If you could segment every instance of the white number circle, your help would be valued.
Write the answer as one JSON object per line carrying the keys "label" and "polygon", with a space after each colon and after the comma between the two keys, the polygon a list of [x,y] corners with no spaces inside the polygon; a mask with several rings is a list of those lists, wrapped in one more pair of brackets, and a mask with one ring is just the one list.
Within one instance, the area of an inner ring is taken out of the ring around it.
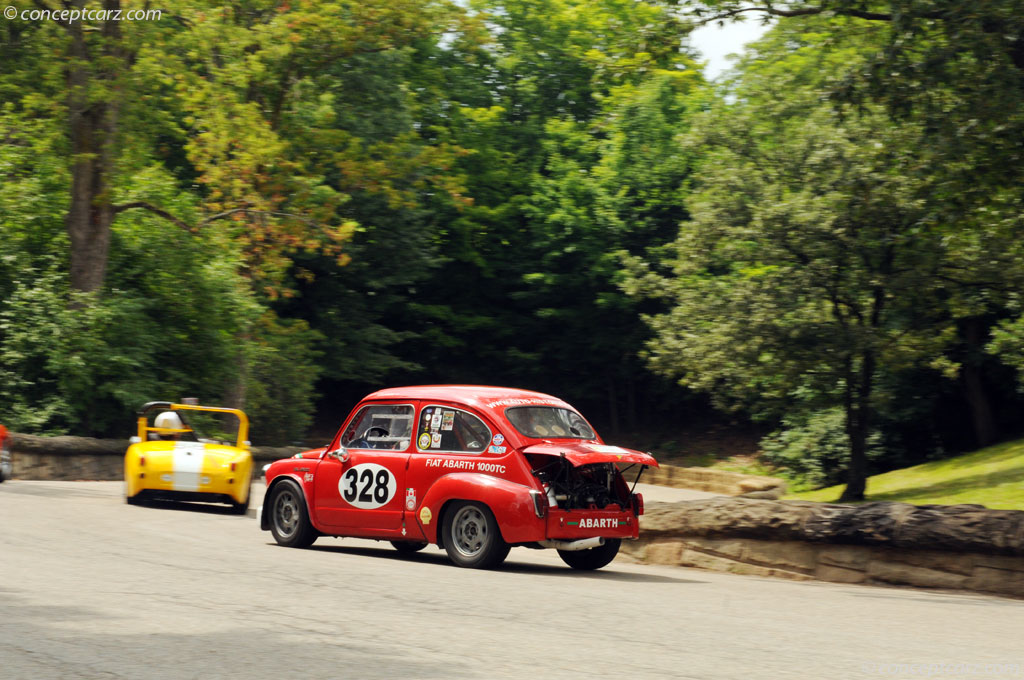
{"label": "white number circle", "polygon": [[338,484],[339,492],[343,500],[356,508],[365,509],[376,509],[388,504],[394,498],[397,488],[395,477],[387,468],[375,463],[364,463],[349,468],[343,472]]}

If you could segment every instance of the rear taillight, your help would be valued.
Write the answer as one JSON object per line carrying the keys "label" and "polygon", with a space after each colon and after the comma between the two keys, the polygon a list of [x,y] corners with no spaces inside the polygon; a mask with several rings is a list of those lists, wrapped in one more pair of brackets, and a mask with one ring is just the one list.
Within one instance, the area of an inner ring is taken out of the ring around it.
{"label": "rear taillight", "polygon": [[140,456],[139,459],[139,464],[140,466],[144,466],[145,464],[145,456]]}
{"label": "rear taillight", "polygon": [[232,462],[230,465],[230,469],[233,473],[236,469],[236,462]]}
{"label": "rear taillight", "polygon": [[633,495],[635,515],[639,516],[644,515],[644,503],[642,494],[637,493]]}

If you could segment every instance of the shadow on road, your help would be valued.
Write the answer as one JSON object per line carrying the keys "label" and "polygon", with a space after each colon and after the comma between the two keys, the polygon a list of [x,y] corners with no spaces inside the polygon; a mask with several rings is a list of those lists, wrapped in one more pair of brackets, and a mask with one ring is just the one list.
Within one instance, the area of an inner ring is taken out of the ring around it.
{"label": "shadow on road", "polygon": [[549,565],[542,565],[509,561],[502,566],[502,571],[527,574],[535,573],[561,577],[582,578],[597,580],[642,583],[677,583],[702,584],[707,582],[697,580],[665,576],[665,575],[640,572],[628,572],[616,570],[618,565],[614,562],[610,565],[595,571],[588,571],[574,570],[567,566]]}
{"label": "shadow on road", "polygon": [[[516,552],[512,552],[509,559],[498,568],[493,573],[535,574],[577,579],[581,578],[610,581],[641,583],[677,583],[704,584],[706,581],[672,577],[659,574],[618,571],[616,562],[597,571],[583,571],[571,569],[567,566],[539,564],[515,561]],[[379,548],[373,547],[326,545],[314,545],[308,550],[406,562],[442,566],[449,569],[458,569],[449,560],[444,552],[433,551],[405,555],[383,545]],[[267,544],[277,546],[273,541]]]}
{"label": "shadow on road", "polygon": [[135,507],[150,509],[173,510],[206,514],[231,515],[239,517],[255,517],[255,510],[251,509],[244,515],[240,515],[232,510],[231,506],[211,503],[188,501],[181,501],[162,499],[147,499],[136,502]]}

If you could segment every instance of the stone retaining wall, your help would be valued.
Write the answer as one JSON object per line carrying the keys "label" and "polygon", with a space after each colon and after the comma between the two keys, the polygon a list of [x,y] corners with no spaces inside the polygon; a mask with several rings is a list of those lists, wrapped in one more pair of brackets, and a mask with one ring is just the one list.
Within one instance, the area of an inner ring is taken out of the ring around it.
{"label": "stone retaining wall", "polygon": [[743,495],[770,498],[779,498],[785,493],[786,485],[784,480],[776,478],[743,474],[711,468],[691,467],[684,467],[669,465],[662,465],[658,468],[648,468],[641,477],[641,482],[679,488],[685,488],[732,496]]}
{"label": "stone retaining wall", "polygon": [[[68,436],[60,437],[42,437],[12,433],[9,444],[12,455],[12,477],[16,479],[74,481],[110,481],[123,479],[123,464],[125,452],[130,444],[129,440],[101,439]],[[257,475],[263,463],[293,455],[303,449],[296,447],[252,447]]]}
{"label": "stone retaining wall", "polygon": [[842,583],[886,584],[956,589],[1024,598],[1024,511],[988,510],[980,506],[916,506],[900,503],[869,503],[857,506],[800,502],[779,502],[742,498],[718,498],[678,503],[651,503],[647,514],[641,518],[641,540],[624,542],[622,551],[646,562],[701,568],[716,571],[800,580],[818,580]]}
{"label": "stone retaining wall", "polygon": [[645,539],[624,543],[622,550],[644,562],[706,569],[713,571],[801,580],[818,580],[832,582],[956,589],[1020,597],[1024,597],[1024,558],[975,553],[951,553],[939,551],[898,549],[864,546],[819,544],[751,539],[712,539],[692,537],[671,539]]}

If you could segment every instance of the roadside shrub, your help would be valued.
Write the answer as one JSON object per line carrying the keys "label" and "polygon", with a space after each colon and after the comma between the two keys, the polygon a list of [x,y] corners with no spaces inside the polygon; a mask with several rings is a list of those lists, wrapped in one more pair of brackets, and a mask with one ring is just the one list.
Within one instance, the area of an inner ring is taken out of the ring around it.
{"label": "roadside shrub", "polygon": [[[764,461],[782,470],[795,481],[814,488],[824,487],[845,482],[849,458],[849,438],[845,429],[845,414],[841,407],[784,417],[781,428],[761,440]],[[879,458],[883,454],[878,433],[869,436],[867,453],[869,461]]]}

